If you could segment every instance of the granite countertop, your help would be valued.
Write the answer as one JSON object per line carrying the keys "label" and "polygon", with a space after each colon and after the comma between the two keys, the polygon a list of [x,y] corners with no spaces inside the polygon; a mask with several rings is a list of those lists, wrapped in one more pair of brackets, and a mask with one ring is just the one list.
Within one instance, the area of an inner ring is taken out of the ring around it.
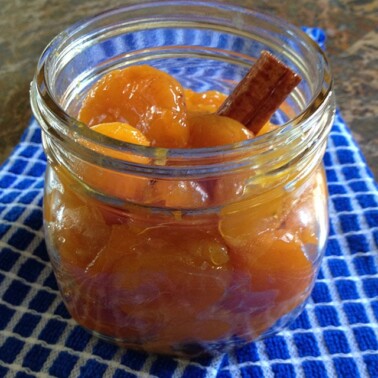
{"label": "granite countertop", "polygon": [[[347,123],[351,128],[364,153],[371,168],[378,179],[378,34],[378,2],[374,0],[302,0],[289,0],[284,2],[280,0],[247,0],[239,2],[261,11],[282,17],[296,25],[319,26],[325,29],[328,36],[327,49],[335,77],[335,88],[338,105]],[[78,2],[74,0],[53,1],[39,0],[18,1],[10,0],[2,0],[0,10],[0,162],[4,161],[18,141],[31,116],[29,101],[29,87],[38,58],[46,44],[58,33],[73,22],[111,7],[134,2],[122,0],[105,0],[101,1],[85,0]]]}

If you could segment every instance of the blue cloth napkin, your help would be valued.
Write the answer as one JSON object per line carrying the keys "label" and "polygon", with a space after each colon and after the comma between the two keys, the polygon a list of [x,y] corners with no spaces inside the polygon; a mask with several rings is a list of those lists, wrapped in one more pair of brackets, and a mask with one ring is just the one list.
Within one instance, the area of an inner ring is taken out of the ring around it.
{"label": "blue cloth napkin", "polygon": [[[330,235],[327,249],[315,287],[308,305],[290,329],[263,341],[249,344],[236,351],[213,358],[178,359],[122,349],[99,340],[82,329],[71,319],[62,302],[45,248],[42,226],[43,175],[46,163],[41,144],[41,134],[37,123],[32,120],[18,145],[0,170],[0,377],[113,377],[120,378],[143,377],[221,378],[242,377],[305,377],[312,378],[335,377],[378,377],[378,188],[360,150],[338,112],[324,159],[330,195]],[[320,44],[324,43],[324,34],[318,29],[305,29]]]}

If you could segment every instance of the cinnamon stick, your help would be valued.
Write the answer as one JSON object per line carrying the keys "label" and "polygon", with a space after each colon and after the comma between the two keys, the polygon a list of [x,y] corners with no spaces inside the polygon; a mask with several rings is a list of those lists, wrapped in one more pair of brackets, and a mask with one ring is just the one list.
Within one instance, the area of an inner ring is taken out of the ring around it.
{"label": "cinnamon stick", "polygon": [[218,110],[217,114],[233,118],[243,124],[256,135],[264,125],[271,117],[294,88],[298,85],[301,80],[300,76],[295,73],[288,67],[267,51],[263,51],[260,57],[252,67],[245,77],[239,83]]}

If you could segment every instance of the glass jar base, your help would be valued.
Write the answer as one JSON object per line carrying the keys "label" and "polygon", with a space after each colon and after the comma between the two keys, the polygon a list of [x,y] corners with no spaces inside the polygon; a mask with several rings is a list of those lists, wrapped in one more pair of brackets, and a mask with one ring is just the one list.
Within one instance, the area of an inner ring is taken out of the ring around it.
{"label": "glass jar base", "polygon": [[120,338],[109,336],[91,329],[79,324],[81,328],[99,339],[122,348],[135,350],[143,353],[152,353],[162,355],[171,356],[189,359],[193,358],[204,357],[210,358],[242,348],[248,344],[260,341],[276,335],[286,330],[302,312],[307,303],[308,297],[303,303],[298,306],[292,311],[281,318],[272,326],[260,335],[255,338],[234,335],[226,338],[212,341],[201,341],[189,340],[182,342],[171,343],[160,340],[155,341],[141,342],[124,338]]}

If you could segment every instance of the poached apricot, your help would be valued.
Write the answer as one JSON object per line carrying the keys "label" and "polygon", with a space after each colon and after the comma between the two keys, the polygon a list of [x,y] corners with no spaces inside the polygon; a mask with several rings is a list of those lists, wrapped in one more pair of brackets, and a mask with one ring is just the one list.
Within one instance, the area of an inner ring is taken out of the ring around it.
{"label": "poached apricot", "polygon": [[102,77],[90,90],[83,103],[78,116],[79,120],[90,126],[97,125],[101,123],[120,122],[127,123],[138,129],[146,136],[153,146],[176,148],[183,148],[187,146],[189,133],[186,123],[185,103],[183,89],[179,82],[165,72],[146,65],[128,67],[121,70],[115,70]]}

